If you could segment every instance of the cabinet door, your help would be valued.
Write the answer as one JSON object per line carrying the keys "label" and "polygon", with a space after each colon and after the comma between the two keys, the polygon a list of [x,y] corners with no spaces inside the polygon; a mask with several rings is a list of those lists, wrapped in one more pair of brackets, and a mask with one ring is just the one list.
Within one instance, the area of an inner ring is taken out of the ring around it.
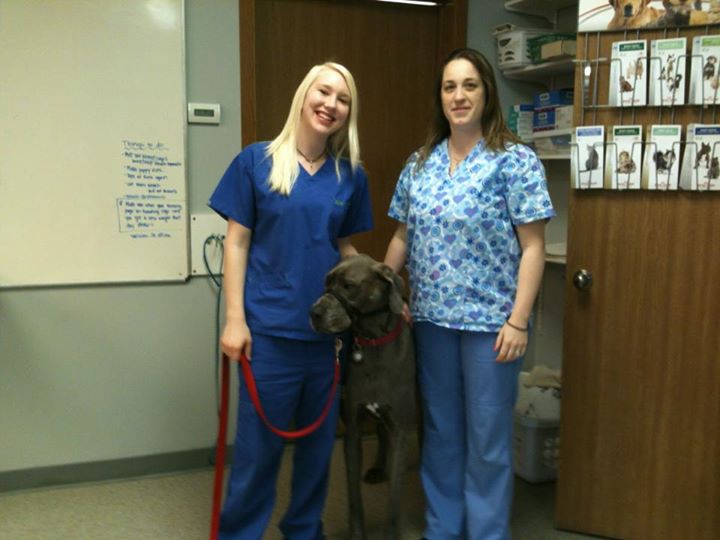
{"label": "cabinet door", "polygon": [[[720,248],[720,193],[573,191],[570,196],[564,346],[561,462],[557,490],[556,521],[559,528],[624,539],[720,539]],[[576,94],[576,124],[618,124],[618,111],[603,109],[596,114],[581,111],[579,90]],[[675,123],[698,121],[699,107],[681,107],[676,112]],[[657,123],[658,109],[638,109],[635,123]],[[583,268],[592,274],[592,282],[587,288],[576,288],[572,277]],[[600,55],[608,56],[609,41],[624,39],[616,34],[601,37]],[[585,37],[579,35],[578,50],[583,51]],[[576,88],[582,88],[578,72]],[[663,37],[645,34],[641,38]]]}

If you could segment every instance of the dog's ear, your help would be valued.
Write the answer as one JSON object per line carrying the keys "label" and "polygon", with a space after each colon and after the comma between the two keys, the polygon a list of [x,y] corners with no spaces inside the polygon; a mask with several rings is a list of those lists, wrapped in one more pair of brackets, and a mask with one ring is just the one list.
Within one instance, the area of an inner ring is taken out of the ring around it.
{"label": "dog's ear", "polygon": [[616,1],[614,0],[609,0],[609,4],[614,8],[616,8]]}
{"label": "dog's ear", "polygon": [[391,285],[388,300],[388,304],[391,312],[397,314],[402,314],[404,302],[403,297],[405,286],[403,279],[388,266],[379,262],[376,267],[376,272],[386,281]]}

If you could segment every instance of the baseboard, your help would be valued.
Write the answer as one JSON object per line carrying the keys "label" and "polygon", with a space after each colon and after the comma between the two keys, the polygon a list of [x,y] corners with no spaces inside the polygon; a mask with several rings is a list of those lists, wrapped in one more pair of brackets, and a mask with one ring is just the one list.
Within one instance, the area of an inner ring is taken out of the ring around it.
{"label": "baseboard", "polygon": [[[215,448],[205,448],[194,450],[102,461],[26,469],[4,472],[0,472],[0,492],[7,492],[83,483],[105,481],[207,468],[214,465]],[[230,462],[232,455],[232,446],[226,448],[226,463]]]}

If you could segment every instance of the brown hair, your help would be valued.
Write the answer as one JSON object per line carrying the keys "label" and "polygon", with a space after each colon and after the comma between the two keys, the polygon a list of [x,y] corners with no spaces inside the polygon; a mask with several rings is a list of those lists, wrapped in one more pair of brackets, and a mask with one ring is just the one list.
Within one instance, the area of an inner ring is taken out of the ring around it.
{"label": "brown hair", "polygon": [[482,131],[486,146],[490,149],[496,151],[503,151],[508,143],[521,143],[516,135],[510,131],[504,120],[498,93],[496,80],[492,67],[486,58],[478,51],[468,48],[461,48],[453,51],[446,57],[440,69],[436,82],[434,100],[433,114],[426,141],[419,153],[417,168],[421,167],[436,145],[444,139],[450,136],[450,125],[443,111],[441,96],[444,69],[451,62],[458,59],[466,59],[474,65],[478,72],[485,91],[485,103],[481,119]]}

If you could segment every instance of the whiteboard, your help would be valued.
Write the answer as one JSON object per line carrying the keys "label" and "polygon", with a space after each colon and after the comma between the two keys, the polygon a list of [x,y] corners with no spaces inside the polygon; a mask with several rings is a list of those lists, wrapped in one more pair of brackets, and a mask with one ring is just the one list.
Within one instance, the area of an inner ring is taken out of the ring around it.
{"label": "whiteboard", "polygon": [[0,287],[181,280],[189,276],[186,190],[185,131],[184,0],[0,0]]}

